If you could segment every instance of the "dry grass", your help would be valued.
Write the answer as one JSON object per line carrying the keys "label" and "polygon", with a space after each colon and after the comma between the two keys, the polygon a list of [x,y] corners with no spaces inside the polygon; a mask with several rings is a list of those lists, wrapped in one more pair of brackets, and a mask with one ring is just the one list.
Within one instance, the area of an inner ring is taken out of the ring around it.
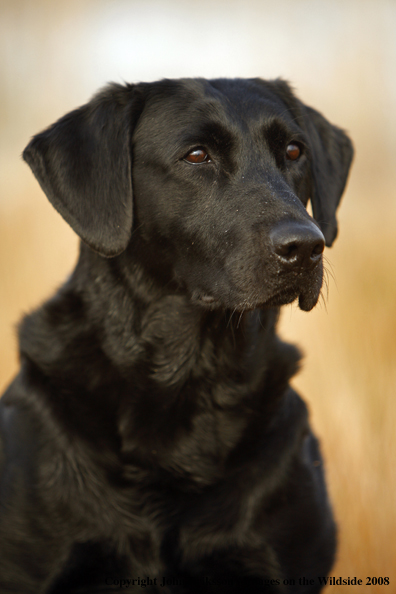
{"label": "dry grass", "polygon": [[33,186],[26,188],[30,202],[16,197],[16,201],[20,206],[15,210],[4,208],[0,213],[0,395],[18,369],[16,330],[16,325],[24,313],[28,313],[54,291],[63,281],[72,268],[77,256],[77,239],[61,218],[47,203],[41,191]]}

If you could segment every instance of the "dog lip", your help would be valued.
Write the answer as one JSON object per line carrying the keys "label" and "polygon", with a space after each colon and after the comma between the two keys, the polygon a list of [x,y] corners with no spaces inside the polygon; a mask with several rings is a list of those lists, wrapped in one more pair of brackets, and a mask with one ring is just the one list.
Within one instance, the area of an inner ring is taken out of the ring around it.
{"label": "dog lip", "polygon": [[295,290],[280,292],[274,295],[263,304],[267,307],[270,306],[281,306],[293,303],[297,298],[299,308],[303,311],[308,311],[312,310],[317,303],[319,298],[320,292],[316,292],[315,290],[302,291],[296,288]]}
{"label": "dog lip", "polygon": [[298,299],[299,308],[304,311],[310,311],[316,304],[319,298],[319,294],[316,295],[315,291],[308,291],[302,292],[300,288],[296,287],[291,289],[277,292],[272,295],[263,301],[250,301],[247,299],[238,303],[235,307],[236,311],[247,311],[257,309],[264,309],[272,307],[281,307],[292,303]]}
{"label": "dog lip", "polygon": [[311,311],[317,303],[320,295],[315,296],[317,295],[305,294],[303,293],[299,295],[299,299],[298,303],[299,307],[302,311]]}
{"label": "dog lip", "polygon": [[297,289],[296,291],[282,291],[273,295],[263,303],[263,307],[276,306],[281,306],[289,304],[296,300],[299,296]]}
{"label": "dog lip", "polygon": [[258,300],[254,301],[250,301],[247,299],[238,303],[234,307],[228,306],[236,311],[252,311],[258,309],[264,309],[272,307],[278,307],[289,304],[299,298],[299,294],[297,291],[293,292],[282,292],[274,294],[266,300],[262,301]]}
{"label": "dog lip", "polygon": [[261,298],[257,295],[255,299],[252,295],[247,294],[244,299],[241,294],[238,300],[229,297],[224,299],[219,296],[215,297],[212,293],[200,291],[192,295],[192,300],[196,303],[211,308],[216,308],[235,309],[235,311],[251,311],[257,309],[264,309],[272,307],[279,307],[290,304],[298,299],[299,308],[304,311],[310,311],[316,304],[319,298],[320,290],[316,291],[313,285],[305,286],[301,286],[301,282],[297,282],[283,288],[280,287],[271,294]]}

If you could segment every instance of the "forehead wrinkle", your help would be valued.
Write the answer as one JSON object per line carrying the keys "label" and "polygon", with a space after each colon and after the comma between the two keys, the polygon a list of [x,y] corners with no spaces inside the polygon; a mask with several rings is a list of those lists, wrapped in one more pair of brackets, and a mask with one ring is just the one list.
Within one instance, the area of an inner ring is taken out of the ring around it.
{"label": "forehead wrinkle", "polygon": [[230,149],[236,144],[236,136],[228,126],[219,121],[213,120],[207,120],[185,130],[181,137],[181,141],[183,144],[200,143],[204,144],[208,142],[216,147],[224,149]]}
{"label": "forehead wrinkle", "polygon": [[300,140],[306,144],[306,137],[303,131],[296,122],[296,118],[292,117],[292,114],[286,109],[279,109],[279,106],[271,106],[270,110],[267,109],[265,114],[261,113],[259,117],[252,122],[254,129],[253,135],[256,142],[266,140],[267,142],[272,140],[276,137],[280,138],[284,138],[285,141],[290,140]]}
{"label": "forehead wrinkle", "polygon": [[193,145],[209,145],[220,150],[230,150],[238,144],[238,139],[241,135],[240,131],[241,123],[240,118],[236,118],[236,114],[230,114],[225,104],[224,100],[202,95],[198,96],[188,88],[188,100],[182,103],[169,101],[165,110],[166,120],[166,127],[161,131],[165,138],[171,139],[176,153],[180,150],[186,149]]}

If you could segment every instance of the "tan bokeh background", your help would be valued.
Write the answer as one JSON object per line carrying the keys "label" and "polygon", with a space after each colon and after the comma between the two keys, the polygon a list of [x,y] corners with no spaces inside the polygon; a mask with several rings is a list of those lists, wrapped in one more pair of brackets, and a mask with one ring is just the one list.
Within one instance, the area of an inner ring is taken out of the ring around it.
{"label": "tan bokeh background", "polygon": [[[177,0],[56,0],[0,0],[0,389],[4,388],[18,369],[15,326],[22,314],[31,310],[54,291],[72,269],[77,255],[77,238],[48,203],[20,155],[30,136],[88,99],[95,90],[109,80],[130,82],[180,76],[260,76],[267,79],[281,75],[293,83],[300,97],[350,133],[356,148],[356,157],[348,188],[339,212],[340,236],[332,249],[327,249],[328,291],[314,311],[306,314],[291,306],[284,309],[280,328],[283,336],[301,345],[306,355],[303,370],[294,382],[310,405],[312,422],[323,443],[329,486],[339,525],[339,553],[332,576],[345,578],[390,577],[390,586],[355,586],[358,592],[396,592],[396,399],[396,285],[395,274],[396,168],[394,163],[396,130],[396,3],[392,0],[279,0],[275,2],[244,0],[204,0],[188,3]],[[352,586],[332,586],[326,592],[347,592]]]}

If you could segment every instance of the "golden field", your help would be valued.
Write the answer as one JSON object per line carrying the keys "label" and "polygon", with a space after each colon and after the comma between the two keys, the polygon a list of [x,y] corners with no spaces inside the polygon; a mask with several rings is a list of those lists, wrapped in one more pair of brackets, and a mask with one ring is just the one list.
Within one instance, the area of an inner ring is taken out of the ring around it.
{"label": "golden field", "polygon": [[[286,339],[299,344],[305,354],[303,368],[293,383],[309,404],[313,426],[322,443],[327,470],[328,485],[339,527],[338,559],[331,576],[347,578],[390,577],[390,586],[332,586],[325,589],[326,594],[396,592],[396,167],[393,162],[396,131],[396,91],[393,80],[396,69],[396,46],[391,28],[396,12],[391,1],[375,0],[321,2],[282,0],[277,11],[267,2],[246,1],[244,5],[253,10],[246,27],[251,25],[255,75],[272,78],[274,55],[256,57],[261,44],[280,48],[288,34],[299,28],[300,47],[293,38],[293,55],[283,54],[276,63],[277,73],[295,82],[300,97],[350,133],[357,154],[339,212],[339,236],[331,250],[326,248],[327,286],[323,290],[323,298],[311,313],[300,312],[295,305],[283,308],[279,333]],[[76,237],[50,205],[19,156],[30,136],[84,100],[109,78],[133,80],[143,77],[132,69],[120,73],[114,64],[122,51],[128,54],[128,46],[119,47],[106,66],[90,83],[82,83],[97,47],[94,37],[85,38],[93,5],[89,0],[53,3],[38,0],[33,16],[25,0],[4,1],[0,6],[0,33],[9,42],[3,46],[6,59],[0,66],[3,85],[0,89],[0,394],[18,369],[15,326],[23,313],[28,312],[53,293],[72,269],[77,257],[78,243]],[[128,3],[102,0],[99,4],[107,24],[117,8],[121,21]],[[218,76],[253,76],[252,68],[246,72],[218,59]],[[162,73],[148,55],[148,79],[179,75],[176,67]],[[271,15],[267,33],[262,40],[257,32],[265,6]],[[68,22],[73,33],[73,56],[65,57],[65,31]],[[324,29],[323,44],[311,35],[314,18]],[[34,51],[23,45],[13,46],[13,39],[37,39]],[[180,65],[180,75],[214,76],[212,71],[188,71]],[[341,21],[345,23],[343,38],[327,30]],[[215,15],[227,41],[229,24]],[[178,0],[166,0],[163,5],[174,11]],[[186,23],[187,31],[195,27],[195,14]],[[169,64],[179,59],[169,49]],[[54,64],[58,58],[63,66],[60,73]],[[233,8],[240,10],[242,2],[232,1]],[[151,17],[140,12],[141,24]],[[166,42],[161,38],[164,55],[168,51]],[[288,8],[287,23],[282,18]],[[139,5],[133,0],[128,6]]]}

